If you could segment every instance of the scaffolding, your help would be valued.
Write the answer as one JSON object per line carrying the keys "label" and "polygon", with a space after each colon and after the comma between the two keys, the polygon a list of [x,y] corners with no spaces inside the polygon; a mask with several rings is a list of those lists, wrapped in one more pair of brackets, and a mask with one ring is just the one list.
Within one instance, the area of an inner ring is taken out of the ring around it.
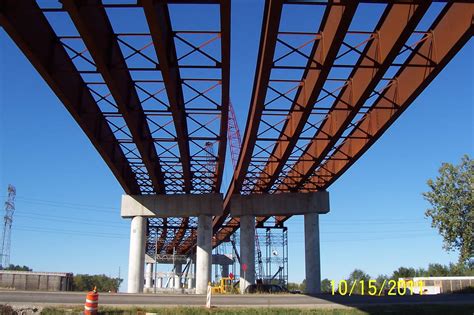
{"label": "scaffolding", "polygon": [[[288,281],[288,232],[287,227],[281,226],[265,226],[256,228],[255,257],[256,280],[265,284],[276,284],[287,287]],[[231,243],[235,244],[235,249],[240,249],[240,231],[237,231],[230,237]],[[235,257],[232,271],[235,275],[240,268],[237,268],[239,259],[238,257],[239,253],[230,248]],[[258,254],[259,248],[256,246],[260,246],[260,258]],[[260,269],[260,259],[263,263]]]}
{"label": "scaffolding", "polygon": [[256,229],[256,234],[259,239],[259,243],[265,245],[265,251],[262,250],[262,259],[265,265],[261,279],[263,283],[272,284],[277,284],[286,287],[288,282],[288,242],[287,227],[263,227]]}

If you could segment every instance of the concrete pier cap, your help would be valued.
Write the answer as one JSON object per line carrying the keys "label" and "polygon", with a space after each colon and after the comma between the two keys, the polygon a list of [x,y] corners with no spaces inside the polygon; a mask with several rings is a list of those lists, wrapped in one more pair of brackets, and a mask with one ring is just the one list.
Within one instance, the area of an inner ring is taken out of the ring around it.
{"label": "concrete pier cap", "polygon": [[121,216],[124,218],[132,218],[136,216],[147,217],[158,217],[162,218],[173,217],[197,217],[201,215],[214,216],[223,214],[223,194],[219,193],[212,193],[210,194],[203,194],[195,195],[191,194],[159,195],[123,195],[121,205]]}
{"label": "concrete pier cap", "polygon": [[269,194],[234,195],[231,197],[230,212],[232,216],[239,217],[247,215],[260,216],[301,215],[315,213],[320,214],[324,214],[328,213],[330,209],[329,198],[329,193],[326,191],[319,191],[315,192],[303,192],[291,193]]}

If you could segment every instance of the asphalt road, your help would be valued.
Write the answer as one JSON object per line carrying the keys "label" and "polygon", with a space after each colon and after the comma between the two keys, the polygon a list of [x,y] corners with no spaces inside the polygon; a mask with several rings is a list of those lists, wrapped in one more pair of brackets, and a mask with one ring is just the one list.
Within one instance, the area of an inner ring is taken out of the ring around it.
{"label": "asphalt road", "polygon": [[[216,306],[223,306],[266,307],[270,306],[281,307],[320,307],[376,305],[405,304],[472,304],[474,310],[474,294],[458,295],[407,296],[384,296],[380,297],[358,296],[322,296],[314,297],[303,295],[283,295],[213,295],[212,304]],[[110,305],[165,306],[204,306],[206,298],[204,295],[177,295],[167,294],[153,295],[149,294],[99,293],[99,305]],[[86,293],[66,292],[38,292],[16,291],[0,291],[0,303],[31,305],[62,305],[69,304],[82,305],[85,300]]]}

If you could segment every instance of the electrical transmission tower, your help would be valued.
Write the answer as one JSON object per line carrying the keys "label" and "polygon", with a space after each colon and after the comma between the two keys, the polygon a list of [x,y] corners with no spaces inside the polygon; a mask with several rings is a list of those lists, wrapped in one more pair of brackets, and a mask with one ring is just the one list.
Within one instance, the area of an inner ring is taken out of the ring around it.
{"label": "electrical transmission tower", "polygon": [[7,268],[10,264],[10,256],[11,234],[11,228],[13,220],[13,215],[15,208],[14,202],[16,194],[16,188],[12,185],[8,185],[8,195],[7,199],[5,203],[5,211],[3,231],[1,243],[0,254],[0,269]]}

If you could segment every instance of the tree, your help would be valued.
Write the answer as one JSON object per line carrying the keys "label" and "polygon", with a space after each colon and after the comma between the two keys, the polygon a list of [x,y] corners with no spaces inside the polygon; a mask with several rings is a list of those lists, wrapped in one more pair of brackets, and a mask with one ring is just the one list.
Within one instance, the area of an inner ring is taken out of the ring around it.
{"label": "tree", "polygon": [[27,266],[23,266],[10,264],[7,268],[3,269],[5,270],[18,271],[32,271],[32,269]]}
{"label": "tree", "polygon": [[293,291],[300,290],[300,284],[296,283],[288,282],[287,288],[289,291]]}
{"label": "tree", "polygon": [[380,288],[383,284],[384,286],[384,288],[388,287],[389,282],[390,278],[386,275],[382,274],[376,278],[377,288]]}
{"label": "tree", "polygon": [[306,279],[304,279],[300,285],[300,290],[303,292],[307,291],[306,290]]}
{"label": "tree", "polygon": [[393,272],[391,279],[397,280],[400,278],[409,278],[414,277],[416,276],[416,272],[414,268],[399,267],[398,269]]}
{"label": "tree", "polygon": [[332,291],[331,281],[328,279],[326,278],[321,281],[321,292],[324,293],[331,293]]}
{"label": "tree", "polygon": [[443,163],[439,171],[439,176],[434,180],[430,179],[427,181],[430,191],[423,193],[424,198],[433,206],[425,212],[425,216],[432,219],[432,227],[437,228],[444,240],[443,248],[449,251],[459,250],[459,262],[467,263],[473,255],[474,241],[473,242],[474,224],[474,212],[473,208],[474,202],[473,190],[474,186],[473,180],[474,176],[474,161],[470,159],[468,155],[464,155],[459,165],[453,165],[449,163]]}
{"label": "tree", "polygon": [[124,279],[112,278],[108,277],[105,275],[96,275],[78,274],[73,277],[73,291],[87,291],[91,290],[95,287],[97,287],[97,290],[103,292],[109,292],[107,291],[117,292],[121,283]]}
{"label": "tree", "polygon": [[435,264],[430,264],[428,265],[427,276],[431,277],[444,276],[448,276],[450,275],[450,271],[448,266],[442,265],[438,263],[433,263]]}
{"label": "tree", "polygon": [[[359,269],[354,269],[349,276],[347,280],[347,284],[349,288],[352,288],[354,282],[358,282],[362,280],[365,286],[366,285],[368,284],[370,279],[371,279],[370,275]],[[351,293],[356,294],[361,294],[362,286],[356,283],[354,286],[353,292]]]}

